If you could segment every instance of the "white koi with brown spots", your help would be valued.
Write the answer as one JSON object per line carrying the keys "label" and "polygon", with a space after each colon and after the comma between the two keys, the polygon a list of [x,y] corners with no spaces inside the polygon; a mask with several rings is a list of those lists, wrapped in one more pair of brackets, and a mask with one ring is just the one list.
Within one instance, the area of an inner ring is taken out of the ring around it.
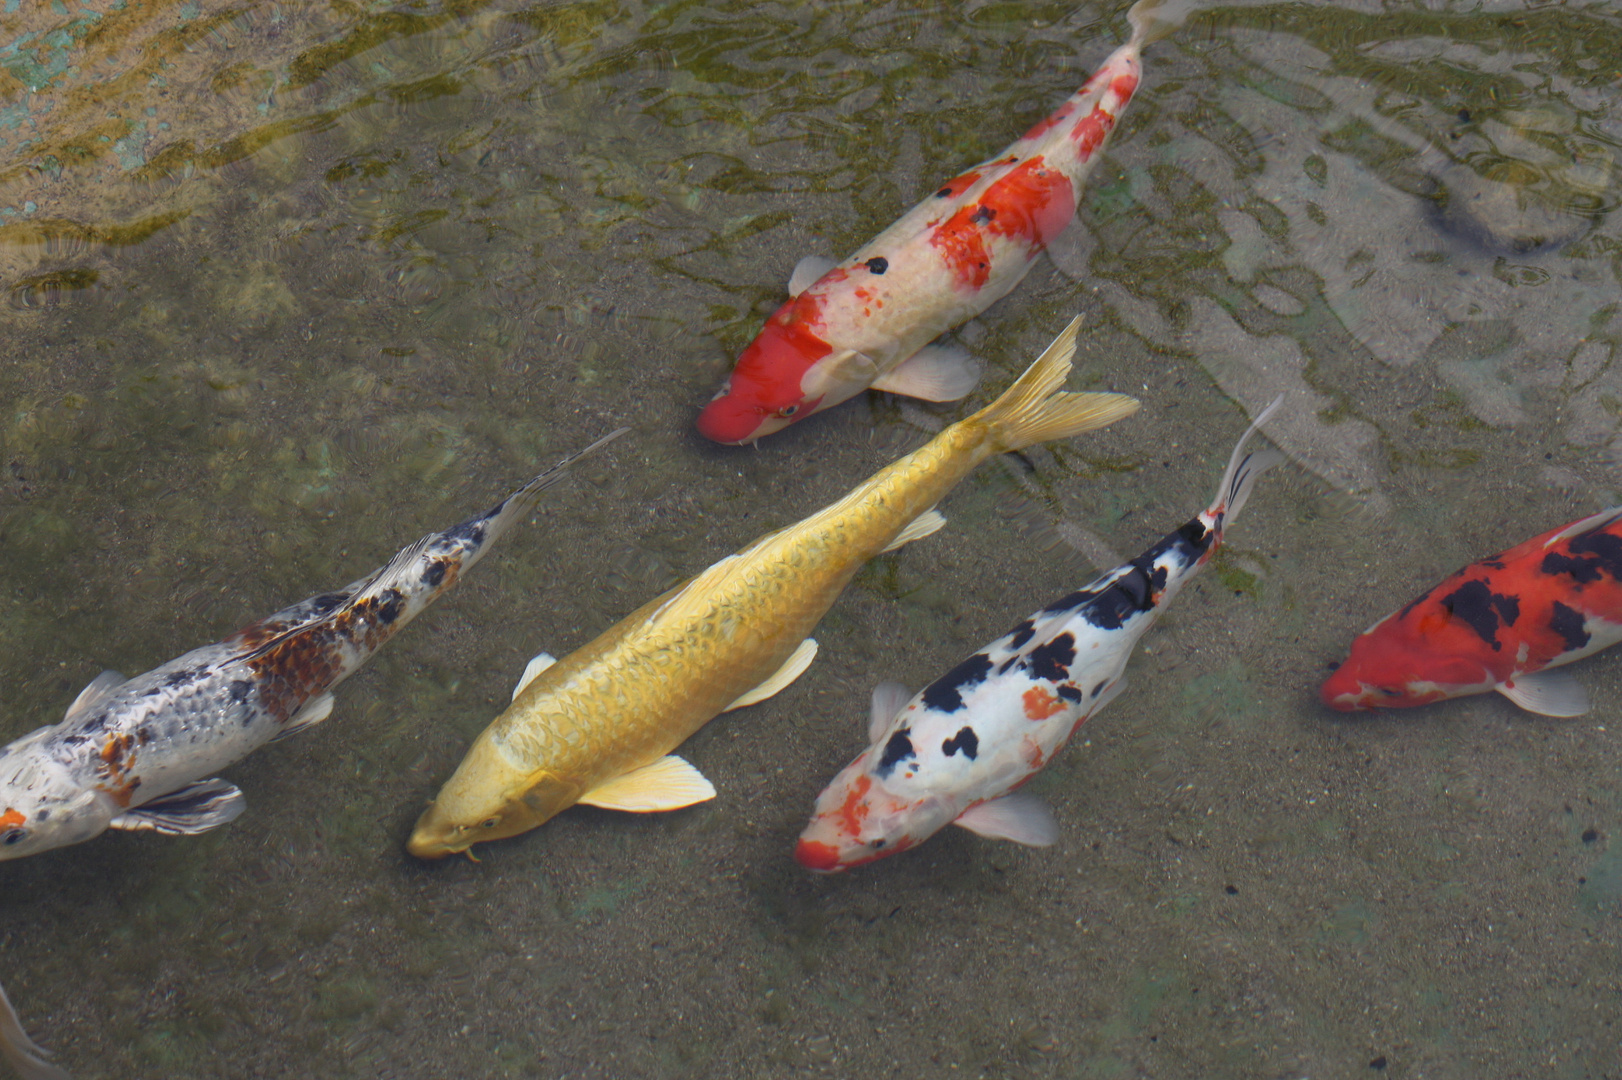
{"label": "white koi with brown spots", "polygon": [[813,817],[797,844],[796,859],[818,873],[844,870],[911,848],[952,822],[985,836],[1045,847],[1057,838],[1057,826],[1044,802],[1015,790],[1053,759],[1080,726],[1124,688],[1123,671],[1135,645],[1157,619],[1162,609],[1209,559],[1261,473],[1283,458],[1275,449],[1245,454],[1245,443],[1280,402],[1276,400],[1260,414],[1235,447],[1214,501],[1205,511],[1136,558],[1033,615],[913,697],[897,684],[882,684],[874,690],[869,732],[870,744],[817,798]]}
{"label": "white koi with brown spots", "polygon": [[626,431],[622,429],[537,476],[490,511],[411,545],[378,571],[339,590],[315,596],[130,680],[107,671],[87,685],[57,724],[38,729],[0,749],[0,860],[8,860],[87,840],[109,828],[185,835],[206,831],[236,818],[245,806],[239,789],[212,775],[268,743],[325,720],[333,705],[331,690],[469,570],[500,535],[529,512],[541,492],[563,477],[568,465]]}
{"label": "white koi with brown spots", "polygon": [[981,376],[980,365],[957,348],[928,343],[984,311],[1016,286],[1048,243],[1074,220],[1082,185],[1141,79],[1141,49],[1176,25],[1155,17],[1164,0],[1142,0],[1129,12],[1134,34],[1071,98],[996,157],[953,178],[858,251],[838,263],[812,258],[801,261],[789,284],[790,299],[776,311],[740,357],[730,378],[697,419],[700,432],[728,445],[752,442],[871,388],[933,401],[957,400],[972,391]]}

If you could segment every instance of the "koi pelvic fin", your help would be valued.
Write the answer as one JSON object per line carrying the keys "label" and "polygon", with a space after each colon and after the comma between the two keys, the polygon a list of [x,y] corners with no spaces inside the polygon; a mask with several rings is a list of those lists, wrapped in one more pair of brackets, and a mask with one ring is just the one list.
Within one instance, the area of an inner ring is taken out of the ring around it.
{"label": "koi pelvic fin", "polygon": [[892,552],[908,544],[932,535],[946,525],[945,517],[933,508],[922,513],[905,527],[890,544],[881,550],[880,554]]}
{"label": "koi pelvic fin", "polygon": [[608,781],[579,798],[581,804],[629,812],[659,812],[683,808],[716,797],[715,788],[696,768],[679,756],[668,755],[651,763]]}
{"label": "koi pelvic fin", "polygon": [[882,375],[870,385],[872,389],[932,402],[956,401],[966,396],[979,384],[984,368],[966,350],[954,345],[936,343],[926,345],[889,372]]}
{"label": "koi pelvic fin", "polygon": [[246,809],[246,801],[239,789],[218,777],[192,783],[176,791],[114,817],[109,823],[109,827],[130,831],[153,831],[165,835],[196,835],[228,823],[238,817]]}
{"label": "koi pelvic fin", "polygon": [[752,690],[742,695],[722,711],[727,712],[763,701],[775,695],[795,681],[809,666],[817,655],[818,646],[814,639],[806,638],[795,650],[778,670],[764,682]]}
{"label": "koi pelvic fin", "polygon": [[1572,717],[1586,714],[1591,706],[1588,694],[1581,684],[1568,672],[1560,670],[1545,670],[1532,674],[1518,676],[1510,682],[1501,684],[1494,689],[1524,710],[1540,715],[1555,717]]}
{"label": "koi pelvic fin", "polygon": [[1017,792],[976,804],[954,820],[954,824],[988,838],[1009,840],[1028,846],[1043,847],[1052,845],[1058,839],[1058,827],[1048,806],[1034,795]]}

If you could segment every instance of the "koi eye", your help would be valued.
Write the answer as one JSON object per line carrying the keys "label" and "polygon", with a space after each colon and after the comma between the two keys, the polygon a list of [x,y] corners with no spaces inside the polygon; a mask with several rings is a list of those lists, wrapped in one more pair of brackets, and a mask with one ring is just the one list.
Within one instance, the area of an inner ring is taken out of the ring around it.
{"label": "koi eye", "polygon": [[8,846],[15,844],[23,840],[28,835],[25,829],[11,829],[0,838],[0,842]]}
{"label": "koi eye", "polygon": [[799,404],[795,404],[784,407],[777,412],[777,416],[781,418],[789,418],[793,416],[799,411]]}
{"label": "koi eye", "polygon": [[498,824],[499,818],[495,817],[491,817],[482,822],[481,826],[486,829],[493,828]]}
{"label": "koi eye", "polygon": [[870,842],[869,846],[875,849],[883,848],[887,842],[883,837]]}

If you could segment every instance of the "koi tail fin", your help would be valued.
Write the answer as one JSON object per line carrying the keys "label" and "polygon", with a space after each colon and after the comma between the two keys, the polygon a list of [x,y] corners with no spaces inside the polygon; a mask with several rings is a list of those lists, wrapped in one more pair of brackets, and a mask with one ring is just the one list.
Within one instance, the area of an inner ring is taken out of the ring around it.
{"label": "koi tail fin", "polygon": [[1132,42],[1141,48],[1167,38],[1183,25],[1195,7],[1191,0],[1138,0],[1127,13],[1132,30]]}
{"label": "koi tail fin", "polygon": [[582,458],[594,452],[628,432],[630,428],[623,426],[582,449],[570,455],[532,479],[486,513],[458,527],[462,529],[483,525],[483,547],[498,538],[516,521],[525,516],[534,505],[543,491],[564,479],[570,466]]}
{"label": "koi tail fin", "polygon": [[1238,441],[1233,451],[1213,502],[1206,512],[1209,516],[1219,518],[1223,528],[1232,522],[1248,499],[1256,479],[1265,471],[1284,460],[1284,455],[1276,449],[1270,448],[1245,453],[1245,448],[1248,441],[1280,406],[1285,397],[1281,394],[1262,410]]}
{"label": "koi tail fin", "polygon": [[1070,371],[1081,319],[1078,315],[1007,391],[973,417],[989,427],[995,452],[1013,452],[1038,443],[1063,438],[1108,425],[1137,411],[1140,403],[1130,396],[1111,393],[1080,393],[1059,391]]}
{"label": "koi tail fin", "polygon": [[48,1054],[29,1038],[4,991],[0,987],[0,1060],[6,1061],[23,1080],[71,1080],[69,1074],[45,1060]]}

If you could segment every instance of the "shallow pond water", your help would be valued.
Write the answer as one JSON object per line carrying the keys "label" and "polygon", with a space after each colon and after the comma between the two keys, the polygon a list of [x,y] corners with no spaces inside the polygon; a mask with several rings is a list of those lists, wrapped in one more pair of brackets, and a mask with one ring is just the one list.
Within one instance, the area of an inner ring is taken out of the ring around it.
{"label": "shallow pond water", "polygon": [[[581,808],[470,860],[421,865],[402,851],[410,825],[537,650],[570,651],[682,576],[827,502],[967,409],[868,395],[745,450],[707,444],[691,424],[806,254],[845,255],[940,181],[1000,149],[1069,94],[1127,34],[1124,5],[1091,3],[251,3],[0,3],[0,739],[52,722],[101,669],[137,673],[380,564],[400,546],[484,507],[551,460],[623,423],[635,431],[576,471],[453,592],[341,687],[332,719],[228,770],[250,807],[234,825],[193,839],[117,834],[0,867],[0,976],[32,1032],[76,1076],[454,1077],[459,1076],[1602,1077],[1622,1072],[1622,790],[1617,771],[1622,660],[1602,655],[1575,668],[1597,707],[1574,721],[1528,716],[1494,695],[1362,720],[1324,711],[1315,689],[1354,634],[1458,566],[1619,499],[1622,20],[1609,4],[1250,4],[1203,10],[1145,56],[1145,83],[1087,188],[1077,224],[1017,290],[958,335],[990,368],[976,401],[990,400],[1079,311],[1087,323],[1071,386],[1137,393],[1144,410],[1105,431],[983,467],[944,503],[948,529],[865,569],[820,625],[817,664],[777,699],[715,720],[682,750],[719,788],[713,803],[647,818]],[[874,683],[921,685],[1022,617],[1184,521],[1205,504],[1248,414],[1280,391],[1291,395],[1271,431],[1292,462],[1264,478],[1223,554],[1148,637],[1122,694],[1032,786],[1055,806],[1061,842],[1034,852],[950,829],[917,850],[834,879],[808,876],[790,856],[815,794],[859,748]]]}

